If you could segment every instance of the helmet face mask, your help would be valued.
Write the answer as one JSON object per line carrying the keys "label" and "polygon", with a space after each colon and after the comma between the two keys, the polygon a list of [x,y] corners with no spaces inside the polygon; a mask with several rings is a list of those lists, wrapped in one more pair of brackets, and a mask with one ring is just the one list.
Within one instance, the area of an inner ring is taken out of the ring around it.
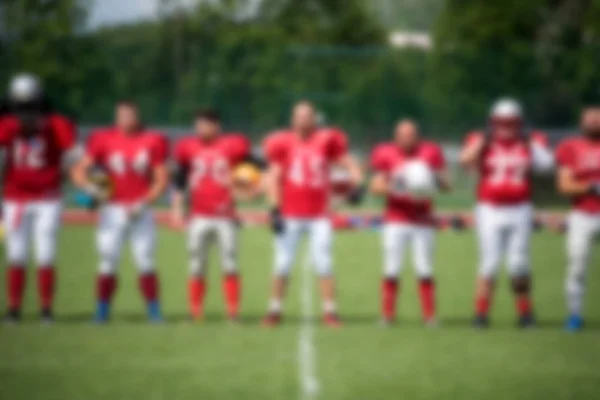
{"label": "helmet face mask", "polygon": [[524,124],[523,110],[520,104],[515,100],[506,98],[498,101],[491,108],[489,116],[489,121],[492,133],[496,137],[500,139],[513,139],[519,137],[522,131]]}

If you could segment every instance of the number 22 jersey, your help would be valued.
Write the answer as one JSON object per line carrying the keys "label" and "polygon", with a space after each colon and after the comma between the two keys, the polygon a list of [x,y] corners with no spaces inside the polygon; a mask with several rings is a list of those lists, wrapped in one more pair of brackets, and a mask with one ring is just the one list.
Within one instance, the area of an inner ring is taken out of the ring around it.
{"label": "number 22 jersey", "polygon": [[284,216],[295,218],[317,218],[327,215],[330,198],[330,186],[329,177],[331,165],[347,153],[348,149],[347,137],[342,131],[332,128],[322,128],[316,130],[306,137],[302,138],[292,131],[286,130],[273,133],[267,137],[264,143],[264,152],[269,162],[279,165],[282,170],[281,211]]}

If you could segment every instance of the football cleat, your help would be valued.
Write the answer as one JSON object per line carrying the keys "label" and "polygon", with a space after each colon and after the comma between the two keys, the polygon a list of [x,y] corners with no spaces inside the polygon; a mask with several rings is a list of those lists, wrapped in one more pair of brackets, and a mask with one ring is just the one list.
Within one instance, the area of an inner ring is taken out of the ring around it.
{"label": "football cleat", "polygon": [[280,324],[282,320],[282,317],[280,313],[276,312],[269,312],[265,317],[263,320],[262,325],[265,327],[274,327]]}
{"label": "football cleat", "polygon": [[386,328],[393,326],[395,322],[395,319],[392,317],[382,317],[379,322],[379,325]]}
{"label": "football cleat", "polygon": [[424,321],[424,325],[428,328],[437,328],[441,325],[440,324],[437,318],[433,317],[429,317],[431,318],[426,318]]}
{"label": "football cleat", "polygon": [[53,323],[54,321],[54,317],[51,309],[42,309],[40,315],[40,319],[42,323],[48,325]]}
{"label": "football cleat", "polygon": [[21,314],[20,310],[16,309],[9,309],[4,319],[5,323],[10,325],[19,323],[21,319]]}
{"label": "football cleat", "polygon": [[100,301],[97,303],[96,312],[94,318],[94,322],[98,324],[103,324],[108,322],[109,321],[110,311],[110,305],[108,302]]}
{"label": "football cleat", "polygon": [[519,317],[517,324],[518,327],[521,328],[525,329],[534,327],[536,325],[534,316],[531,314],[527,314],[529,315],[524,315]]}
{"label": "football cleat", "polygon": [[474,318],[473,322],[473,326],[478,329],[486,329],[488,328],[490,324],[489,319],[486,315],[478,315]]}
{"label": "football cleat", "polygon": [[566,322],[565,325],[565,329],[570,332],[577,332],[583,329],[584,324],[584,320],[581,316],[576,314],[573,314],[568,317]]}
{"label": "football cleat", "polygon": [[160,310],[160,304],[156,301],[152,301],[147,304],[148,318],[149,322],[154,323],[162,323],[163,319],[162,314]]}
{"label": "football cleat", "polygon": [[324,325],[328,327],[337,328],[342,326],[342,323],[339,317],[336,313],[326,313],[323,317],[323,321]]}

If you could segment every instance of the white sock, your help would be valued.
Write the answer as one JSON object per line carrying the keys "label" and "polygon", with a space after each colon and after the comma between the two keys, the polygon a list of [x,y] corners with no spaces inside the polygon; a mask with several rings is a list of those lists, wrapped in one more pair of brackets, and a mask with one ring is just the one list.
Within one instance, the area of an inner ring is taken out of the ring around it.
{"label": "white sock", "polygon": [[280,313],[282,308],[281,300],[274,298],[272,298],[269,303],[269,312],[278,313]]}
{"label": "white sock", "polygon": [[583,283],[576,280],[573,280],[567,283],[566,294],[569,313],[575,315],[581,315],[583,300],[584,292]]}
{"label": "white sock", "polygon": [[323,311],[326,313],[335,313],[336,311],[336,305],[335,301],[331,300],[325,300],[323,303]]}

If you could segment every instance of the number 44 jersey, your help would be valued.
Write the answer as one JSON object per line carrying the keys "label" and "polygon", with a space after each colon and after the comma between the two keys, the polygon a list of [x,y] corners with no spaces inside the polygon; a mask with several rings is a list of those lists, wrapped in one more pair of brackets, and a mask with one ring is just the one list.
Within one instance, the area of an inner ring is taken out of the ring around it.
{"label": "number 44 jersey", "polygon": [[292,131],[281,131],[273,133],[266,138],[264,145],[264,151],[269,163],[279,165],[282,170],[281,209],[283,216],[297,218],[317,218],[326,215],[328,211],[330,191],[329,175],[331,164],[347,153],[348,147],[346,135],[342,131],[332,128],[322,128],[316,130],[304,139]]}
{"label": "number 44 jersey", "polygon": [[[513,205],[530,202],[532,195],[532,171],[539,169],[543,169],[542,164],[546,163],[545,154],[552,158],[551,154],[547,147],[547,140],[545,134],[538,132],[533,132],[526,138],[520,137],[503,140],[491,137],[484,149],[478,166],[479,180],[477,191],[477,197],[479,202],[501,205]],[[480,139],[484,133],[476,132],[467,136],[465,145],[469,146],[475,141]]]}
{"label": "number 44 jersey", "polygon": [[76,138],[76,131],[74,125],[67,119],[57,114],[50,114],[44,118],[36,132],[28,135],[23,134],[23,128],[19,120],[11,116],[0,117],[0,146],[5,152],[5,157],[3,177],[3,198],[12,201],[37,201],[55,199],[60,196],[61,182],[63,174],[62,168],[64,156],[75,146]]}
{"label": "number 44 jersey", "polygon": [[112,189],[109,201],[113,203],[128,205],[141,201],[147,194],[152,184],[153,169],[157,166],[165,163],[168,156],[168,141],[162,134],[151,131],[140,131],[129,134],[123,133],[116,129],[101,129],[93,133],[89,139],[86,148],[86,153],[97,167],[101,167],[109,177]]}
{"label": "number 44 jersey", "polygon": [[223,134],[211,140],[207,141],[195,136],[186,137],[176,144],[174,152],[174,161],[189,172],[187,186],[191,200],[191,211],[193,215],[212,218],[232,218],[235,213],[235,203],[232,191],[232,174],[233,168],[247,157],[251,150],[251,144],[244,135],[233,134]]}

